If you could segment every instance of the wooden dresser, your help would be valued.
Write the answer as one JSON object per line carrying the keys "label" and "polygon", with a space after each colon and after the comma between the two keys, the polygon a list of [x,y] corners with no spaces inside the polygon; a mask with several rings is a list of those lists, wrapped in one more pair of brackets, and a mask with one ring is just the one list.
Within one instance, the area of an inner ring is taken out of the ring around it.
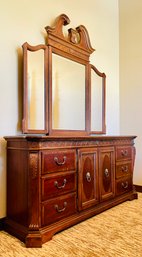
{"label": "wooden dresser", "polygon": [[70,137],[58,137],[37,135],[22,135],[15,137],[4,137],[7,141],[7,216],[5,222],[5,230],[24,241],[27,247],[41,247],[43,243],[51,239],[54,234],[81,221],[86,219],[120,203],[137,198],[137,194],[133,187],[133,172],[135,156],[135,151],[134,142],[135,136],[102,136]]}

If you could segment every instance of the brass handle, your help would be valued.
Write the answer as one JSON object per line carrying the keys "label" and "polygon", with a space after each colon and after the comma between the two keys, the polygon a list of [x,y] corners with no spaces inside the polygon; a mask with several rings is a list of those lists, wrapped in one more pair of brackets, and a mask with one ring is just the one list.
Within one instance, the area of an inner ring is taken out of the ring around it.
{"label": "brass handle", "polygon": [[54,182],[54,186],[55,186],[59,189],[61,189],[65,187],[67,180],[65,179],[64,178],[63,183],[60,187],[58,184],[58,181],[56,181]]}
{"label": "brass handle", "polygon": [[121,155],[123,156],[127,156],[128,155],[128,151],[126,150],[121,150]]}
{"label": "brass handle", "polygon": [[121,182],[123,183],[121,184],[124,189],[127,189],[128,187],[128,181],[124,182],[126,183]]}
{"label": "brass handle", "polygon": [[56,164],[60,166],[65,164],[67,157],[65,155],[63,158],[63,162],[60,162],[58,159],[58,157],[54,157],[54,162],[55,160]]}
{"label": "brass handle", "polygon": [[106,168],[104,172],[105,176],[105,177],[109,177],[109,170]]}
{"label": "brass handle", "polygon": [[121,170],[123,171],[121,172],[128,172],[128,166],[126,165],[127,166],[122,166]]}
{"label": "brass handle", "polygon": [[54,205],[55,210],[59,213],[63,212],[64,211],[65,211],[67,204],[67,202],[64,202],[63,206],[65,206],[61,209],[60,210],[58,205]]}
{"label": "brass handle", "polygon": [[91,182],[91,177],[90,172],[87,172],[86,174],[86,178],[87,182]]}

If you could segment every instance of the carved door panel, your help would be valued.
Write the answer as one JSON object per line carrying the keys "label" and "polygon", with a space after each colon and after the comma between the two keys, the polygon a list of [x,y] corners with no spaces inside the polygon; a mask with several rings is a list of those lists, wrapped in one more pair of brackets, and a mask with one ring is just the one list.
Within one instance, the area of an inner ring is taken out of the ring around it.
{"label": "carved door panel", "polygon": [[93,148],[94,149],[82,149],[78,151],[79,158],[78,167],[78,206],[79,210],[85,209],[94,205],[97,203],[98,203],[98,158],[97,149]]}
{"label": "carved door panel", "polygon": [[107,148],[100,148],[99,151],[99,173],[100,195],[100,199],[101,201],[106,200],[110,198],[114,197],[115,183],[115,178],[114,174],[115,170],[115,165],[114,161],[115,161],[114,149],[113,147],[109,147]]}

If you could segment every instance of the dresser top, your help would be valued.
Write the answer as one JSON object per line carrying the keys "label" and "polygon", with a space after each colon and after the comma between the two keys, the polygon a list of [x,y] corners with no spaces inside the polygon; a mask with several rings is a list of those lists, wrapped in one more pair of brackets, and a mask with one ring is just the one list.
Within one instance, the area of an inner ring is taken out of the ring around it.
{"label": "dresser top", "polygon": [[115,135],[117,136],[109,135],[103,135],[85,136],[51,136],[35,134],[29,135],[31,134],[20,134],[22,135],[10,136],[6,136],[4,137],[6,141],[15,141],[20,140],[25,141],[99,141],[97,140],[101,141],[118,140],[132,140],[136,138],[136,136],[134,135]]}

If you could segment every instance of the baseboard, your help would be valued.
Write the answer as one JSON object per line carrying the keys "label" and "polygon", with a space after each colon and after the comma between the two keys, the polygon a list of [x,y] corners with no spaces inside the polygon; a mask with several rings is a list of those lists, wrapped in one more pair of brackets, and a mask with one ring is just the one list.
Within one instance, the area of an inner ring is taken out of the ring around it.
{"label": "baseboard", "polygon": [[0,230],[3,230],[4,226],[4,219],[6,218],[0,218]]}
{"label": "baseboard", "polygon": [[142,186],[140,185],[134,185],[135,188],[137,192],[142,192]]}

